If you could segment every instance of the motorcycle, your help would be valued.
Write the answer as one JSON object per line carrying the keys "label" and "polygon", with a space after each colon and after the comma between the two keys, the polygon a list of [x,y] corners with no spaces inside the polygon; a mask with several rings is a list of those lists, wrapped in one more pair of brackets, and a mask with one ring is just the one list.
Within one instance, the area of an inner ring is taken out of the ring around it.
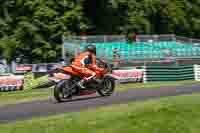
{"label": "motorcycle", "polygon": [[[73,71],[72,67],[68,66],[66,67],[56,68],[53,72],[53,77],[55,77],[50,79],[55,82],[54,93],[54,98],[55,98],[57,102],[62,102],[70,99],[74,96],[78,96],[89,95],[98,93],[101,96],[109,96],[114,92],[115,84],[115,80],[116,80],[112,75],[112,65],[110,65],[104,61],[97,59],[97,65],[102,68],[107,72],[103,73],[98,73],[97,75],[98,79],[96,78],[89,81],[84,84],[85,88],[80,88],[78,84],[84,77],[78,73],[74,71]],[[55,79],[56,75],[61,78],[56,78]],[[52,78],[52,71],[50,74]],[[60,75],[60,76],[57,75],[61,74]]]}

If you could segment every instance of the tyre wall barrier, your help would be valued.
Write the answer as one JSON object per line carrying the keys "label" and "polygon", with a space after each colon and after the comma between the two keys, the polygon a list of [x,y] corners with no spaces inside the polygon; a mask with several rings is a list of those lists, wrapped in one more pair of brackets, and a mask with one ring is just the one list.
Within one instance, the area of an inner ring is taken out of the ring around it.
{"label": "tyre wall barrier", "polygon": [[24,81],[22,76],[1,76],[0,79],[0,92],[4,92],[13,91],[21,90],[23,89],[23,85]]}
{"label": "tyre wall barrier", "polygon": [[145,75],[146,81],[174,81],[187,80],[191,80],[195,79],[194,66],[192,65],[185,65],[183,66],[146,66],[145,69]]}
{"label": "tyre wall barrier", "polygon": [[24,87],[20,87],[15,85],[4,85],[0,86],[0,92],[5,92],[16,91],[24,89],[22,88]]}

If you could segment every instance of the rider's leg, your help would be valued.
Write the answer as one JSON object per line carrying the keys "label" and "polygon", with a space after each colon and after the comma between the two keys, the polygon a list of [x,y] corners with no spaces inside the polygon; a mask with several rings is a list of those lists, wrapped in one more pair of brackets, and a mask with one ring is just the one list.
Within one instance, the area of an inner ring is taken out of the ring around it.
{"label": "rider's leg", "polygon": [[84,79],[88,81],[89,80],[90,80],[96,76],[96,73],[94,72],[92,72],[92,75],[88,77],[84,78]]}
{"label": "rider's leg", "polygon": [[85,75],[85,78],[84,78],[78,83],[81,88],[85,88],[84,85],[84,83],[89,81],[95,77],[96,75],[97,74],[93,71],[89,69],[85,68],[84,68],[82,72],[83,75]]}
{"label": "rider's leg", "polygon": [[96,76],[96,73],[90,69],[89,69],[85,67],[83,67],[72,65],[73,70],[79,73],[85,77],[86,78],[84,78],[78,83],[81,88],[85,88],[83,85],[85,82],[90,80]]}

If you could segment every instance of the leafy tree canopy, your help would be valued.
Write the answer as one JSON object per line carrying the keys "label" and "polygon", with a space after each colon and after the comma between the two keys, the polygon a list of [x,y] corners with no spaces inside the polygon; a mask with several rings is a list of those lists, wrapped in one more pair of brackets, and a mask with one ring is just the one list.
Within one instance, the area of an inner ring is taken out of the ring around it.
{"label": "leafy tree canopy", "polygon": [[46,62],[54,62],[61,56],[61,52],[62,35],[65,33],[78,35],[82,32],[93,32],[97,34],[164,34],[173,33],[190,37],[200,37],[200,11],[199,13],[200,4],[200,0],[120,0],[0,0],[0,49],[1,55],[10,61],[15,59],[20,56],[24,59],[29,59],[27,63]]}

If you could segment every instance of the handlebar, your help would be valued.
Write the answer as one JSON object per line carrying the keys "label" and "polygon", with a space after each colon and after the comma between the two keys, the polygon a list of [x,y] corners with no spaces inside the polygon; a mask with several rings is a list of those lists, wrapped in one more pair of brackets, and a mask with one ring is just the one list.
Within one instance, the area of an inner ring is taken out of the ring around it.
{"label": "handlebar", "polygon": [[113,68],[113,66],[114,65],[110,64],[104,60],[97,58],[97,62],[98,60],[100,64],[98,65],[102,65],[99,67],[103,66],[103,68],[108,70],[108,72],[112,72]]}

